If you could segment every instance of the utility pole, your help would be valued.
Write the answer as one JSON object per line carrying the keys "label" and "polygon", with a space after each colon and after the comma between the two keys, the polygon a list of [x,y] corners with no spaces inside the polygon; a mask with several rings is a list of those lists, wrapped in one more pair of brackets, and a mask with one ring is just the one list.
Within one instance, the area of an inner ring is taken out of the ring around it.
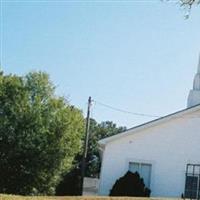
{"label": "utility pole", "polygon": [[84,148],[82,160],[81,169],[81,193],[83,196],[83,185],[85,173],[86,165],[86,161],[88,148],[89,136],[90,120],[90,115],[91,101],[92,103],[91,97],[89,97],[88,102],[87,114],[86,123],[85,138],[84,144]]}

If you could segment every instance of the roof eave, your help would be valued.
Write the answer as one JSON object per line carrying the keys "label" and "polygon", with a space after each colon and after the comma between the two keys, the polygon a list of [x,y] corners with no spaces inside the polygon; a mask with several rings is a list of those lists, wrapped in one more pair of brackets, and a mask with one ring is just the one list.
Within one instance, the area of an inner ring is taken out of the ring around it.
{"label": "roof eave", "polygon": [[180,115],[188,114],[192,112],[196,111],[200,109],[200,104],[186,109],[184,109],[179,111],[165,116],[152,121],[150,121],[146,123],[140,125],[129,129],[124,132],[118,134],[113,136],[108,137],[98,141],[98,143],[101,147],[105,148],[105,146],[109,143],[118,139],[124,136],[128,136],[133,133],[147,128],[155,126],[161,123],[173,119],[171,118],[176,118],[182,116]]}

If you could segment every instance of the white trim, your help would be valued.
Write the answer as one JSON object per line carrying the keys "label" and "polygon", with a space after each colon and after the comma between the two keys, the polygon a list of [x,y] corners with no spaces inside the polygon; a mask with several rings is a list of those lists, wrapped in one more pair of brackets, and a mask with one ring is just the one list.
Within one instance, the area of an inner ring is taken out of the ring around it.
{"label": "white trim", "polygon": [[119,134],[113,135],[115,136],[108,137],[98,141],[99,146],[102,148],[103,148],[109,143],[119,139],[125,136],[128,136],[140,131],[141,130],[149,128],[155,126],[173,119],[181,118],[183,115],[190,114],[196,111],[200,110],[200,105],[199,105],[179,111],[166,116],[160,118],[146,123],[132,128],[127,130],[128,131],[123,132]]}

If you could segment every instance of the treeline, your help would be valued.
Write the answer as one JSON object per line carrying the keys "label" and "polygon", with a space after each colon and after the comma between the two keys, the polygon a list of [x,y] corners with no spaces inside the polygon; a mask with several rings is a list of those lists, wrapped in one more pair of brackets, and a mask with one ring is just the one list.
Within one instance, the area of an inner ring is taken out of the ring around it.
{"label": "treeline", "polygon": [[[125,131],[127,129],[124,127],[117,127],[116,124],[111,121],[107,121],[99,123],[97,123],[94,119],[90,119],[90,134],[89,141],[87,158],[86,163],[86,177],[90,177],[99,178],[100,173],[101,161],[99,153],[98,146],[97,142],[101,139],[110,136],[114,135],[121,132]],[[58,185],[56,189],[56,195],[80,195],[81,193],[80,183],[81,177],[81,164],[82,156],[81,152],[75,156],[74,163],[72,168],[69,172],[64,175],[62,180]]]}
{"label": "treeline", "polygon": [[[66,98],[55,95],[55,87],[49,78],[48,74],[41,72],[33,72],[29,73],[25,76],[9,75],[5,75],[2,71],[0,74],[0,193],[28,195],[75,195],[80,194],[80,172],[84,134],[85,120],[82,111],[70,104]],[[90,134],[89,147],[87,159],[86,176],[95,177],[99,177],[100,165],[100,159],[97,145],[97,141],[102,138],[116,134],[125,130],[125,127],[117,127],[114,123],[109,121],[98,123],[93,119],[91,119],[90,128]]]}

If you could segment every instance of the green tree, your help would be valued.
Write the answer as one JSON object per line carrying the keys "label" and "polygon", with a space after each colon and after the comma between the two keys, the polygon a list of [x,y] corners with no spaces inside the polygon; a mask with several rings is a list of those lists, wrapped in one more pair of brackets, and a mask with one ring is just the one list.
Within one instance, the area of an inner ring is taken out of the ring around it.
{"label": "green tree", "polygon": [[86,176],[91,177],[99,177],[101,161],[98,146],[98,141],[104,138],[115,135],[122,132],[126,130],[126,127],[119,126],[119,128],[114,122],[110,121],[106,121],[99,123],[98,123],[93,119],[91,119],[90,126],[90,134],[88,151],[87,160]]}
{"label": "green tree", "polygon": [[[119,127],[114,123],[111,121],[107,121],[99,123],[97,122],[93,119],[91,119],[90,122],[90,135],[89,139],[88,152],[86,162],[86,171],[85,176],[90,177],[99,177],[101,161],[99,153],[98,145],[98,141],[103,138],[117,134],[122,132],[126,130],[126,127]],[[64,175],[62,180],[59,184],[56,189],[56,195],[80,195],[81,193],[80,183],[82,154],[78,154],[75,158],[73,164],[74,164],[72,170]]]}
{"label": "green tree", "polygon": [[81,145],[81,140],[84,124],[84,119],[82,114],[79,110],[68,103],[65,98],[55,96],[55,88],[49,79],[49,77],[46,73],[38,72],[33,72],[24,77],[13,75],[8,75],[0,74],[0,193],[9,193],[29,195],[34,194],[54,194],[56,185],[60,180],[61,175],[70,169],[75,155],[80,151]]}

